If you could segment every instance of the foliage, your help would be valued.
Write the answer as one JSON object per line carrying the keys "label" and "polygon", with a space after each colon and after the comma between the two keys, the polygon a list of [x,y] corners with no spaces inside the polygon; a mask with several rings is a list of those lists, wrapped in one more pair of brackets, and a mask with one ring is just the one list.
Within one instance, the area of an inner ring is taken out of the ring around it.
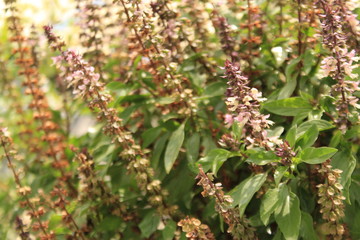
{"label": "foliage", "polygon": [[[357,18],[360,8],[355,4],[341,0],[272,1],[158,0],[147,1],[107,0],[78,0],[69,5],[76,20],[52,26],[20,18],[27,8],[13,0],[5,0],[4,27],[0,37],[0,129],[1,151],[4,157],[0,187],[0,239],[237,239],[241,240],[266,239],[360,239],[360,188],[359,147],[360,143],[359,64],[360,29]],[[70,28],[72,42],[66,38]],[[52,9],[58,16],[60,10]]]}

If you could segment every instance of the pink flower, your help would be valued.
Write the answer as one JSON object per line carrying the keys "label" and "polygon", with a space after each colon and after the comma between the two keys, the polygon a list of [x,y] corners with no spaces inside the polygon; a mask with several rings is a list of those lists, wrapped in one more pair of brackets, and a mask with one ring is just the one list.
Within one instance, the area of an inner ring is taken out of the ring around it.
{"label": "pink flower", "polygon": [[242,123],[246,123],[251,116],[252,115],[248,112],[241,112],[238,116],[233,119],[235,120]]}
{"label": "pink flower", "polygon": [[331,74],[335,72],[337,68],[336,63],[337,65],[337,60],[333,57],[331,56],[326,58],[320,63],[322,64],[321,67],[324,71],[324,75],[327,76],[331,76]]}
{"label": "pink flower", "polygon": [[356,32],[357,30],[357,26],[359,25],[359,21],[357,19],[357,15],[355,14],[349,14],[348,16],[347,14],[345,18],[347,22],[348,21],[349,24],[353,31]]}
{"label": "pink flower", "polygon": [[60,56],[53,57],[51,58],[53,62],[53,63],[56,67],[60,67],[61,63],[63,60],[64,59],[62,55],[58,55]]}
{"label": "pink flower", "polygon": [[91,79],[95,82],[97,82],[100,78],[100,74],[96,73],[92,75],[93,78]]}
{"label": "pink flower", "polygon": [[73,79],[77,80],[83,78],[84,74],[81,70],[78,70],[72,73],[72,75]]}
{"label": "pink flower", "polygon": [[7,127],[6,128],[2,128],[1,131],[2,132],[4,136],[9,137],[10,135],[10,134]]}
{"label": "pink flower", "polygon": [[233,115],[227,114],[225,114],[225,124],[227,124],[232,125],[234,120],[232,116]]}

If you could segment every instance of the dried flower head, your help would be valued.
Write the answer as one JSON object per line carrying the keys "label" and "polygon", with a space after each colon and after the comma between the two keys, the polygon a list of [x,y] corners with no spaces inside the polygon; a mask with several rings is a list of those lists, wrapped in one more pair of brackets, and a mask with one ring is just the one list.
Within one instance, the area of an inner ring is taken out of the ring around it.
{"label": "dried flower head", "polygon": [[214,240],[215,236],[214,235],[206,224],[202,224],[201,221],[195,218],[191,218],[187,216],[186,218],[179,221],[177,225],[181,227],[182,229],[186,234],[187,239],[194,240]]}
{"label": "dried flower head", "polygon": [[[31,187],[24,185],[21,181],[19,171],[16,167],[14,162],[20,158],[17,152],[13,147],[13,141],[9,133],[6,128],[0,128],[0,143],[4,151],[4,157],[8,164],[8,166],[11,170],[15,180],[17,191],[19,195],[24,201],[23,206],[29,210],[29,214],[32,220],[32,224],[31,226],[34,231],[41,231],[41,234],[39,234],[40,239],[55,239],[55,234],[51,231],[49,231],[47,225],[42,219],[45,212],[43,207],[37,207],[35,203],[31,200],[30,196],[31,192]],[[28,236],[28,234],[22,230],[23,226],[21,221],[17,221],[17,228],[21,231],[20,235]]]}
{"label": "dried flower head", "polygon": [[322,218],[326,221],[326,226],[329,234],[335,239],[343,239],[343,235],[345,231],[344,225],[341,222],[341,220],[344,216],[344,204],[343,202],[345,199],[342,192],[343,188],[339,181],[342,171],[338,169],[333,169],[329,162],[326,162],[322,164],[322,167],[317,171],[325,178],[325,182],[321,184],[317,185],[318,191],[318,203],[320,206],[320,213],[322,214]]}
{"label": "dried flower head", "polygon": [[213,184],[214,176],[210,173],[206,174],[200,166],[199,168],[199,173],[196,178],[198,181],[197,185],[202,186],[203,190],[201,194],[205,197],[209,196],[215,198],[215,209],[223,218],[229,227],[227,231],[232,234],[233,238],[237,240],[253,240],[257,239],[255,233],[255,229],[250,226],[248,221],[244,215],[241,219],[240,217],[238,208],[233,208],[231,205],[233,201],[232,196],[227,195],[223,192],[221,183]]}
{"label": "dried flower head", "polygon": [[23,29],[20,19],[17,14],[17,10],[15,6],[11,6],[10,16],[8,19],[10,32],[13,36],[11,40],[14,44],[13,52],[16,54],[16,64],[20,67],[19,74],[23,76],[23,86],[25,86],[25,94],[31,95],[32,99],[29,106],[33,113],[33,117],[39,125],[38,128],[42,133],[41,140],[47,144],[44,150],[46,154],[52,161],[52,167],[60,171],[61,175],[59,181],[66,182],[72,196],[76,196],[77,192],[70,180],[72,174],[65,171],[69,164],[65,152],[66,145],[64,141],[64,137],[58,130],[61,128],[52,120],[53,116],[46,96],[39,81],[40,77],[38,71],[38,67],[34,58],[35,54],[30,50],[33,48],[30,41],[24,36]]}
{"label": "dried flower head", "polygon": [[21,239],[22,240],[31,240],[30,235],[30,233],[29,232],[25,230],[26,225],[25,225],[20,217],[16,217],[15,222],[16,229],[19,233],[19,235]]}

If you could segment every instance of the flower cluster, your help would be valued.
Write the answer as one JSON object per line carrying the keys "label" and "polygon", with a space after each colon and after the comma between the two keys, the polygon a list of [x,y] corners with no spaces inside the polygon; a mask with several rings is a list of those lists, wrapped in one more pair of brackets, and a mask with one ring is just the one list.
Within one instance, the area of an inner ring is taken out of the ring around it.
{"label": "flower cluster", "polygon": [[[150,3],[154,16],[158,15],[159,19],[162,24],[164,28],[160,31],[167,36],[166,42],[164,44],[167,50],[170,50],[172,57],[172,61],[177,62],[181,62],[184,60],[182,54],[183,52],[187,52],[187,50],[199,56],[196,60],[202,67],[205,72],[211,75],[214,75],[213,64],[209,61],[207,59],[201,51],[201,48],[198,47],[199,43],[192,40],[197,31],[195,31],[194,27],[189,19],[178,19],[179,14],[172,10],[167,1],[159,1]],[[194,20],[197,21],[198,19]]]}
{"label": "flower cluster", "polygon": [[[45,214],[44,207],[36,205],[37,201],[36,201],[30,197],[31,191],[31,187],[23,185],[21,181],[20,174],[21,171],[17,170],[14,161],[20,160],[21,158],[13,147],[13,143],[12,139],[9,135],[7,129],[1,127],[0,132],[0,142],[5,154],[4,153],[4,157],[7,161],[8,165],[12,172],[17,186],[17,191],[19,196],[24,199],[21,205],[29,210],[29,214],[32,220],[32,228],[34,232],[41,231],[41,234],[39,234],[40,239],[44,240],[48,240],[55,239],[54,233],[48,231],[48,222],[42,220],[42,216]],[[21,230],[21,234],[22,238],[28,235],[20,229],[24,226],[17,221],[16,223],[17,227]]]}
{"label": "flower cluster", "polygon": [[249,38],[243,38],[242,41],[243,44],[248,43],[260,44],[261,42],[260,36],[253,36],[251,35],[254,28],[260,29],[262,27],[262,23],[259,6],[254,6],[252,5],[252,1],[249,0],[247,3],[247,9],[246,7],[247,13],[248,21],[246,24],[244,23],[239,26],[242,28],[244,28],[248,29]]}
{"label": "flower cluster", "polygon": [[324,178],[325,182],[321,184],[317,185],[318,191],[318,203],[320,206],[320,213],[322,214],[322,218],[326,221],[326,232],[331,235],[333,239],[343,239],[343,235],[345,231],[344,225],[340,222],[344,215],[344,202],[345,198],[342,193],[343,187],[339,182],[340,176],[342,171],[338,169],[333,169],[329,162],[325,162],[322,166],[318,171]]}
{"label": "flower cluster", "polygon": [[314,28],[319,28],[319,23],[316,16],[318,9],[314,8],[314,4],[313,1],[297,1],[296,6],[294,9],[296,12],[298,20],[297,33],[297,40],[296,42],[298,46],[298,54],[299,56],[304,53],[306,48],[314,48],[316,43],[318,43],[318,39],[313,36],[305,34],[303,34],[303,31],[311,27]]}
{"label": "flower cluster", "polygon": [[206,174],[200,166],[199,168],[199,173],[196,178],[196,179],[200,181],[196,184],[203,187],[202,196],[205,197],[209,196],[215,198],[215,210],[223,217],[224,221],[229,225],[228,232],[232,234],[233,238],[237,240],[253,240],[257,239],[255,233],[255,229],[250,226],[248,220],[244,217],[240,218],[239,213],[239,209],[231,207],[233,200],[230,195],[225,195],[222,189],[222,184],[218,183],[214,184],[213,181],[214,179],[211,173]]}
{"label": "flower cluster", "polygon": [[[27,113],[23,106],[25,104],[21,96],[20,91],[16,88],[17,84],[15,81],[11,81],[8,70],[6,67],[6,61],[0,60],[0,69],[1,87],[2,91],[1,94],[9,100],[9,104],[7,108],[9,115],[15,112],[17,116],[22,116],[14,121],[14,125],[16,125],[18,130],[18,135],[22,142],[27,145],[27,148],[30,152],[35,154],[35,162],[39,163],[39,159],[43,159],[45,155],[43,150],[44,150],[41,146],[41,140],[35,133],[34,128],[36,128],[36,124],[32,118],[30,119],[23,118]],[[10,127],[11,123],[6,126]]]}
{"label": "flower cluster", "polygon": [[263,95],[255,88],[250,88],[248,79],[241,74],[239,67],[229,61],[225,61],[225,74],[224,78],[228,78],[228,88],[226,92],[226,103],[228,110],[228,114],[225,115],[225,124],[231,125],[236,122],[244,126],[243,130],[246,142],[250,145],[267,146],[267,133],[265,129],[274,123],[268,119],[269,115],[264,115],[260,113],[260,102],[264,101],[265,99],[261,97]]}
{"label": "flower cluster", "polygon": [[180,54],[176,52],[179,50],[179,44],[181,40],[178,35],[177,30],[180,26],[179,21],[178,23],[176,19],[178,15],[178,13],[172,10],[168,5],[169,0],[158,0],[150,3],[150,7],[152,11],[154,16],[158,16],[161,23],[164,29],[160,30],[166,40],[167,44],[167,49],[171,51],[172,59],[178,55]]}
{"label": "flower cluster", "polygon": [[360,28],[359,20],[356,18],[359,16],[351,11],[354,10],[355,6],[349,1],[342,1],[340,0],[336,2],[338,3],[340,7],[340,11],[342,12],[342,16],[344,16],[345,20],[345,21],[342,27],[345,34],[346,33],[348,38],[347,40],[348,44],[348,45],[357,50],[359,46]]}
{"label": "flower cluster", "polygon": [[208,14],[202,10],[205,9],[206,3],[206,2],[199,1],[195,2],[190,0],[185,0],[181,2],[184,4],[183,7],[187,14],[189,15],[192,26],[192,28],[194,31],[194,39],[196,40],[195,44],[204,48],[208,49],[210,47],[206,43],[209,38],[210,33],[209,32],[209,25],[212,24]]}
{"label": "flower cluster", "polygon": [[233,37],[234,31],[230,26],[227,21],[225,17],[219,15],[217,11],[215,9],[212,13],[213,17],[212,16],[212,21],[215,28],[215,29],[219,29],[219,33],[218,33],[221,38],[222,50],[223,48],[224,53],[228,55],[234,63],[239,61],[238,47],[235,38]]}
{"label": "flower cluster", "polygon": [[247,51],[241,53],[241,59],[242,59],[248,62],[249,72],[248,76],[252,74],[253,57],[259,57],[260,53],[258,49],[261,42],[261,38],[262,28],[263,22],[261,18],[261,14],[259,6],[254,5],[253,1],[249,0],[247,2],[247,6],[244,10],[246,9],[247,13],[247,23],[240,24],[240,28],[247,29],[247,37],[243,37],[241,41],[244,46],[246,46]]}
{"label": "flower cluster", "polygon": [[[19,239],[160,239],[267,239],[279,236],[286,239],[307,236],[315,232],[329,239],[345,239],[350,232],[356,238],[356,223],[343,216],[358,210],[359,206],[347,204],[343,196],[351,196],[360,187],[350,179],[357,153],[359,113],[358,53],[359,45],[358,24],[355,7],[343,0],[279,0],[259,2],[252,0],[76,0],[69,4],[57,1],[71,12],[65,13],[57,8],[45,14],[57,23],[72,14],[71,21],[58,29],[75,45],[71,47],[53,33],[51,25],[44,28],[50,51],[43,47],[43,39],[35,25],[20,22],[20,13],[26,18],[28,10],[19,13],[13,0],[5,0],[7,20],[4,26],[9,28],[0,39],[0,106],[0,121],[13,131],[14,143],[26,160],[21,162],[5,129],[0,130],[0,148],[5,150],[4,162],[8,162],[5,179],[10,184],[3,184],[7,198],[0,197],[0,211],[5,213],[3,228],[10,237],[17,231]],[[340,171],[332,168],[329,164],[307,164],[322,161],[321,156],[326,150],[327,160],[337,151],[334,159],[340,160],[344,156],[351,158],[344,162],[341,169],[348,167],[346,179],[340,180]],[[296,228],[288,228],[289,217],[296,226],[311,218],[314,226],[307,226],[308,234]],[[315,210],[310,212],[303,203],[307,201]],[[342,190],[343,181],[353,185]],[[283,204],[293,210],[288,215]],[[237,191],[244,195],[235,200]],[[319,80],[320,73],[325,73],[326,77]],[[47,68],[52,59],[54,68]],[[205,168],[196,169],[200,162]],[[216,184],[214,174],[219,177]]]}
{"label": "flower cluster", "polygon": [[77,149],[73,148],[72,149],[76,154],[76,160],[80,163],[78,168],[81,188],[81,193],[79,196],[79,202],[85,202],[89,201],[98,203],[93,207],[98,209],[104,206],[108,206],[112,215],[121,217],[123,220],[128,221],[134,219],[134,214],[129,212],[126,205],[122,203],[119,196],[112,193],[110,188],[106,184],[103,180],[98,177],[94,168],[94,162],[90,154],[85,149],[80,152],[79,153]]}
{"label": "flower cluster", "polygon": [[[48,231],[48,221],[44,221],[40,218],[45,215],[47,211],[42,205],[39,205],[41,199],[37,197],[30,198],[31,192],[31,188],[28,186],[24,186],[21,182],[20,176],[20,172],[16,170],[13,161],[21,159],[17,152],[13,149],[12,144],[12,140],[9,135],[6,129],[1,129],[0,134],[1,144],[4,150],[5,154],[5,158],[7,159],[9,168],[12,170],[18,190],[18,194],[25,200],[21,202],[22,206],[30,210],[29,214],[34,221],[32,224],[33,231],[41,231],[40,239],[46,240],[55,239],[55,234]],[[84,240],[85,239],[82,233],[79,229],[76,222],[66,208],[68,204],[67,195],[67,191],[65,186],[60,186],[64,182],[59,182],[60,187],[55,187],[51,194],[55,199],[48,201],[50,206],[49,209],[58,209],[62,212],[63,216],[62,220],[69,229],[74,228],[73,236]]]}
{"label": "flower cluster", "polygon": [[15,222],[16,229],[19,233],[19,235],[21,239],[22,240],[31,240],[30,235],[30,233],[25,230],[26,226],[23,222],[21,218],[20,217],[16,217]]}
{"label": "flower cluster", "polygon": [[78,239],[85,240],[86,238],[83,232],[79,227],[77,223],[74,219],[72,215],[68,210],[69,202],[66,198],[68,194],[67,193],[66,188],[60,184],[58,184],[58,185],[54,187],[52,191],[50,192],[50,196],[53,198],[51,202],[51,208],[53,209],[57,209],[61,212],[62,218],[62,222],[63,222],[65,226],[69,226],[67,227],[72,230],[72,234],[68,236],[74,239]]}
{"label": "flower cluster", "polygon": [[277,148],[274,150],[276,150],[275,154],[279,157],[281,157],[281,163],[284,165],[288,165],[292,163],[292,158],[296,156],[296,154],[293,150],[291,146],[289,145],[288,141],[284,140],[283,142],[279,144]]}
{"label": "flower cluster", "polygon": [[29,46],[31,54],[31,58],[33,59],[33,66],[38,68],[40,63],[39,48],[38,50],[39,42],[39,36],[37,31],[34,25],[32,25],[31,28],[30,37],[29,35],[27,43]]}
{"label": "flower cluster", "polygon": [[353,121],[358,122],[359,118],[358,113],[355,111],[360,107],[357,103],[358,99],[352,94],[356,91],[360,90],[358,82],[344,79],[346,76],[353,79],[358,75],[353,73],[353,69],[358,65],[353,63],[359,60],[355,50],[349,50],[347,44],[347,36],[343,30],[343,26],[347,21],[347,16],[343,9],[341,2],[336,0],[328,2],[323,0],[318,0],[317,5],[318,9],[322,11],[319,15],[321,22],[323,40],[323,44],[331,51],[332,55],[325,58],[322,62],[322,69],[324,70],[324,74],[333,78],[337,83],[332,86],[332,93],[336,98],[336,108],[338,116],[335,120],[336,123],[343,132],[350,127]]}
{"label": "flower cluster", "polygon": [[181,227],[184,233],[185,232],[186,233],[186,237],[191,240],[215,240],[215,236],[214,235],[206,224],[202,224],[201,221],[195,218],[186,217],[186,218],[179,221],[177,225]]}
{"label": "flower cluster", "polygon": [[168,6],[167,5],[169,1],[167,0],[156,0],[158,1],[151,2],[150,5],[152,9],[153,13],[159,15],[160,19],[164,20],[168,20],[177,17],[177,13],[168,8]]}
{"label": "flower cluster", "polygon": [[[119,145],[123,149],[119,156],[127,162],[127,168],[129,172],[135,174],[138,185],[141,190],[150,195],[148,200],[151,205],[158,208],[159,211],[165,215],[171,215],[175,213],[178,206],[168,206],[165,201],[166,191],[162,190],[160,181],[154,178],[154,170],[150,167],[150,163],[146,155],[138,144],[136,144],[131,132],[126,129],[122,124],[122,119],[119,118],[117,110],[108,106],[111,99],[110,94],[104,93],[103,84],[99,80],[99,74],[94,72],[94,68],[87,63],[81,56],[73,51],[70,50],[61,52],[63,53],[54,59],[55,64],[59,67],[61,66],[61,61],[65,62],[69,68],[69,74],[66,79],[68,86],[73,88],[73,93],[77,96],[82,98],[87,101],[90,109],[97,112],[99,121],[106,122],[103,129],[104,133],[112,137],[114,142]],[[44,29],[47,36],[52,36],[51,27],[45,25]],[[59,38],[48,38],[49,42],[55,44]]]}
{"label": "flower cluster", "polygon": [[[159,83],[157,93],[154,92],[147,88],[152,95],[166,95],[175,98],[175,102],[165,107],[173,109],[177,109],[177,113],[185,117],[194,114],[196,111],[196,106],[195,101],[193,98],[192,90],[187,88],[187,84],[183,83],[189,83],[189,80],[177,73],[178,64],[172,61],[173,49],[171,44],[164,48],[161,39],[154,36],[152,29],[155,27],[151,20],[147,19],[148,12],[147,7],[139,4],[139,2],[134,2],[130,7],[124,0],[120,0],[126,15],[128,25],[134,32],[136,40],[141,47],[142,53],[147,57],[150,67],[150,71],[154,76],[155,82]],[[155,13],[159,14],[158,8],[165,6],[166,2],[157,5]],[[136,9],[131,16],[132,9]],[[176,26],[170,26],[166,25],[165,27],[178,27]]]}
{"label": "flower cluster", "polygon": [[96,70],[100,75],[103,80],[103,74],[102,67],[104,66],[107,55],[104,50],[110,42],[110,35],[107,30],[111,28],[114,24],[111,17],[111,13],[110,8],[115,6],[112,6],[105,1],[103,4],[95,3],[92,1],[87,0],[83,1],[77,0],[77,8],[79,11],[78,15],[80,20],[79,24],[81,28],[80,39],[83,46],[86,50],[83,57],[89,61],[90,65],[95,66]]}
{"label": "flower cluster", "polygon": [[[225,148],[231,149],[233,151],[239,151],[240,141],[232,136],[232,134],[223,134],[218,142],[219,142],[219,145]],[[229,115],[224,116],[227,118],[230,118]],[[231,118],[230,121],[232,120]]]}
{"label": "flower cluster", "polygon": [[23,34],[20,20],[16,13],[17,11],[14,6],[8,6],[9,11],[11,11],[11,15],[8,19],[9,23],[9,28],[13,36],[11,40],[17,46],[12,50],[17,56],[16,64],[20,67],[19,74],[25,77],[24,78],[25,94],[32,96],[32,100],[29,105],[29,108],[33,110],[33,117],[39,124],[38,130],[44,132],[40,140],[49,144],[49,148],[45,151],[47,156],[52,159],[52,166],[61,172],[61,178],[58,180],[66,182],[74,197],[77,193],[76,190],[69,180],[72,174],[66,172],[64,169],[70,165],[65,155],[65,150],[66,146],[64,142],[64,137],[59,132],[59,127],[56,123],[52,121],[52,114],[48,104],[48,101],[39,81],[39,75],[36,63],[31,52],[31,45],[27,46],[27,39]]}

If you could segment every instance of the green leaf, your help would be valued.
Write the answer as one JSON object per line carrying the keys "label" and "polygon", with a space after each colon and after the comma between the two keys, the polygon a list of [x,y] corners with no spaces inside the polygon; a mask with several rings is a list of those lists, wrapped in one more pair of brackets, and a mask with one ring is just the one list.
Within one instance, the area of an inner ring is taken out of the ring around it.
{"label": "green leaf", "polygon": [[343,135],[340,130],[338,130],[334,131],[334,132],[330,142],[328,146],[331,147],[335,147],[333,148],[337,147],[341,140],[342,138],[343,140]]}
{"label": "green leaf", "polygon": [[296,145],[297,147],[299,146],[303,149],[304,149],[313,145],[317,139],[319,134],[319,132],[316,125],[314,125],[311,127],[299,138],[298,137]]}
{"label": "green leaf", "polygon": [[308,163],[309,164],[318,164],[323,162],[332,157],[338,150],[334,148],[326,147],[315,148],[313,147],[309,147],[301,151],[299,158],[304,162]]}
{"label": "green leaf", "polygon": [[280,160],[280,158],[270,151],[266,151],[265,149],[258,148],[254,148],[247,151],[248,157],[246,161],[249,162],[253,163],[257,165],[264,165],[271,162],[276,162],[274,161]]}
{"label": "green leaf", "polygon": [[310,214],[307,213],[302,211],[301,214],[301,227],[300,236],[304,237],[303,238],[303,239],[310,240],[318,240],[318,237],[314,229],[313,220]]}
{"label": "green leaf", "polygon": [[271,214],[273,213],[280,203],[279,198],[279,196],[280,188],[273,188],[275,189],[271,189],[267,190],[267,191],[263,197],[260,207],[260,218],[263,223],[265,226],[268,225]]}
{"label": "green leaf", "polygon": [[255,215],[248,217],[249,223],[251,226],[256,227],[262,227],[263,225],[263,223],[260,218],[260,214],[258,210],[258,213]]}
{"label": "green leaf", "polygon": [[278,37],[280,38],[276,38],[271,42],[271,46],[279,46],[283,45],[283,44],[288,42],[289,40],[288,38],[282,37]]}
{"label": "green leaf", "polygon": [[122,96],[117,99],[116,104],[122,104],[127,102],[132,103],[139,103],[143,102],[148,99],[149,99],[149,95],[141,94],[137,95],[130,95]]}
{"label": "green leaf", "polygon": [[334,125],[327,121],[323,120],[309,120],[311,121],[307,121],[299,125],[297,131],[297,137],[301,136],[301,135],[314,125],[317,127],[318,131],[322,131],[330,129],[335,127]]}
{"label": "green leaf", "polygon": [[[353,126],[345,133],[344,138],[347,139],[358,138],[360,135],[360,124],[358,124]],[[357,121],[357,119],[354,119],[354,121]]]}
{"label": "green leaf", "polygon": [[122,124],[126,124],[130,119],[131,115],[135,110],[139,108],[139,105],[137,104],[133,104],[135,105],[132,105],[128,107],[120,113],[119,117],[123,120]]}
{"label": "green leaf", "polygon": [[[177,100],[173,97],[163,97],[161,98],[155,99],[155,102],[162,105],[167,105],[172,103],[176,101]],[[152,103],[153,105],[153,102]]]}
{"label": "green leaf", "polygon": [[96,170],[99,177],[104,177],[106,174],[108,170],[108,167],[111,165],[112,161],[112,157],[113,153],[115,150],[115,146],[111,144],[107,143],[99,147],[95,150],[93,154],[93,158],[98,160],[102,159],[96,164],[95,165],[95,170]]}
{"label": "green leaf", "polygon": [[273,239],[271,240],[283,240],[284,239],[282,234],[280,230],[277,230],[275,235]]}
{"label": "green leaf", "polygon": [[306,113],[306,114],[312,110],[312,105],[307,101],[302,98],[298,97],[291,97],[293,98],[289,98],[268,102],[263,105],[265,109],[272,113],[273,113],[284,116],[295,116],[299,114],[303,114]]}
{"label": "green leaf", "polygon": [[291,192],[285,187],[285,191],[281,191],[280,197],[281,201],[278,207],[275,211],[275,219],[282,233],[286,240],[298,240],[298,237],[300,229],[301,219],[300,202],[298,198],[295,194]]}
{"label": "green leaf", "polygon": [[78,216],[81,216],[86,215],[91,207],[91,202],[89,201],[90,202],[86,202],[78,206],[77,210],[76,208]]}
{"label": "green leaf", "polygon": [[147,238],[153,233],[156,231],[159,224],[161,220],[161,217],[154,211],[150,211],[152,212],[147,213],[141,222],[140,221],[139,228],[140,228],[142,237]]}
{"label": "green leaf", "polygon": [[168,220],[165,227],[162,232],[162,234],[163,240],[172,240],[174,236],[177,226],[176,222],[175,222],[172,220]]}
{"label": "green leaf", "polygon": [[166,173],[169,173],[179,153],[181,147],[183,143],[185,134],[184,133],[185,121],[177,130],[173,132],[169,140],[165,153],[165,167]]}
{"label": "green leaf", "polygon": [[195,133],[186,141],[185,146],[186,150],[186,154],[188,162],[193,163],[198,160],[200,145],[200,137],[199,133]]}
{"label": "green leaf", "polygon": [[285,70],[286,81],[287,81],[283,88],[280,90],[279,94],[278,99],[284,99],[290,97],[294,91],[296,87],[297,83],[297,78],[298,74],[297,67],[298,64],[301,59],[301,57],[300,57],[290,61]]}
{"label": "green leaf", "polygon": [[165,149],[166,142],[168,139],[170,134],[168,133],[166,133],[158,139],[155,143],[153,148],[153,152],[151,162],[151,166],[156,169],[158,168],[160,158],[162,154],[164,149]]}
{"label": "green leaf", "polygon": [[225,92],[227,86],[226,83],[222,82],[214,82],[206,87],[205,91],[204,91],[202,96],[200,97],[201,99],[205,98],[209,98],[219,96],[223,96]]}
{"label": "green leaf", "polygon": [[236,121],[235,120],[231,127],[232,129],[232,133],[234,136],[236,140],[241,140],[243,133],[243,128],[245,124],[248,121],[245,119],[240,122]]}
{"label": "green leaf", "polygon": [[[325,95],[321,97],[319,101],[320,106],[327,112],[331,112],[335,111],[335,107],[334,104],[336,100],[333,96]],[[328,78],[332,79],[332,83],[325,83],[324,81],[324,84],[331,86],[335,84],[337,82],[333,82],[333,79],[330,77]]]}
{"label": "green leaf", "polygon": [[210,152],[204,157],[202,158],[197,162],[201,164],[205,172],[211,169],[215,176],[216,176],[218,171],[223,164],[228,158],[232,156],[232,153],[224,149],[222,149],[217,148],[215,149],[210,150]]}
{"label": "green leaf", "polygon": [[116,216],[112,216],[111,215],[107,216],[102,220],[98,226],[97,226],[99,230],[104,231],[114,231],[118,229],[121,225],[123,222],[121,218]]}
{"label": "green leaf", "polygon": [[288,169],[290,167],[286,166],[280,166],[276,168],[274,175],[275,184],[278,185],[279,185],[280,182],[282,178]]}
{"label": "green leaf", "polygon": [[78,207],[78,203],[77,201],[74,201],[70,202],[70,203],[66,205],[66,209],[69,213],[73,213]]}
{"label": "green leaf", "polygon": [[288,131],[286,135],[286,139],[289,143],[291,147],[294,147],[295,146],[296,138],[297,130],[297,126],[295,123],[295,125],[291,127],[289,131]]}
{"label": "green leaf", "polygon": [[51,216],[49,220],[49,228],[50,226],[52,230],[53,229],[60,225],[61,227],[62,217],[60,214],[54,214],[52,215]]}
{"label": "green leaf", "polygon": [[314,97],[306,92],[302,91],[300,91],[300,96],[304,99],[308,99],[306,100],[310,101],[314,100]]}
{"label": "green leaf", "polygon": [[280,126],[276,127],[272,129],[268,129],[267,132],[267,137],[280,137],[281,135],[284,131],[284,127],[283,127]]}
{"label": "green leaf", "polygon": [[288,63],[285,70],[285,74],[287,79],[293,78],[295,77],[296,79],[296,76],[293,76],[293,73],[297,71],[297,66],[300,61],[301,61],[301,57],[297,57],[299,58],[293,59]]}
{"label": "green leaf", "polygon": [[360,227],[359,229],[360,223],[360,216],[359,205],[353,206],[352,204],[353,211],[345,215],[347,216],[344,217],[348,218],[348,221],[345,221],[348,223],[350,230],[352,239],[360,239]]}
{"label": "green leaf", "polygon": [[254,194],[258,191],[264,182],[265,182],[267,175],[266,173],[262,173],[250,177],[241,182],[241,183],[229,192],[229,193],[234,200],[233,205],[233,207],[238,206],[239,206],[239,209],[240,217],[242,217],[248,204],[252,198]]}
{"label": "green leaf", "polygon": [[312,69],[314,65],[314,61],[315,57],[311,52],[312,51],[308,49],[305,51],[303,64],[304,64],[303,70],[306,76],[307,75],[311,72],[311,68]]}
{"label": "green leaf", "polygon": [[113,81],[115,82],[111,82],[106,85],[106,88],[110,90],[118,90],[124,87],[125,85],[124,83],[117,81]]}
{"label": "green leaf", "polygon": [[356,166],[356,159],[350,152],[342,151],[337,153],[336,153],[332,159],[331,164],[332,165],[334,169],[339,169],[343,171],[341,174],[340,183],[344,188],[343,193],[344,191],[344,196],[345,196],[348,203],[350,204],[349,188],[351,184],[351,177]]}
{"label": "green leaf", "polygon": [[212,135],[208,133],[205,133],[202,137],[201,145],[203,148],[203,154],[207,155],[209,151],[216,148],[217,146],[214,142]]}
{"label": "green leaf", "polygon": [[323,109],[315,109],[311,111],[308,115],[308,120],[320,120],[323,115],[324,111]]}
{"label": "green leaf", "polygon": [[147,147],[154,142],[161,133],[162,131],[162,127],[154,127],[156,128],[151,128],[147,130],[141,135],[143,140],[143,142],[142,147],[145,148]]}
{"label": "green leaf", "polygon": [[132,69],[135,70],[136,70],[137,67],[142,58],[142,56],[140,55],[136,57],[132,65]]}

